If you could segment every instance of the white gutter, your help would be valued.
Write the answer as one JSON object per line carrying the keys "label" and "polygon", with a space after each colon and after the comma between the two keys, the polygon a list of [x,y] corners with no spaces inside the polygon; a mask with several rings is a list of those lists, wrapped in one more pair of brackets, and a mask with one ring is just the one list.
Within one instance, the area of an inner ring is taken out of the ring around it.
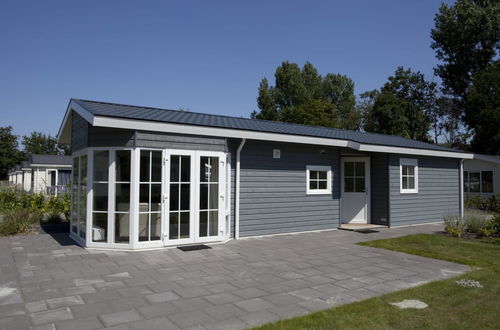
{"label": "white gutter", "polygon": [[243,147],[246,142],[246,139],[242,139],[236,153],[236,162],[235,185],[235,239],[239,239],[239,224],[240,198],[240,154]]}
{"label": "white gutter", "polygon": [[461,219],[464,215],[464,178],[463,174],[464,166],[464,159],[461,159],[460,162],[460,179],[459,196],[460,210],[459,210]]}

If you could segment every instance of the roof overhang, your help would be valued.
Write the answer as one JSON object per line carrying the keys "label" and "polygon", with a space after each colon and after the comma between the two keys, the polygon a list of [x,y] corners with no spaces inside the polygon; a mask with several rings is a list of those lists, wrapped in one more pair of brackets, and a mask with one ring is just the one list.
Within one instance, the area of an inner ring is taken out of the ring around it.
{"label": "roof overhang", "polygon": [[500,157],[491,155],[478,154],[474,154],[472,159],[476,159],[500,165]]}
{"label": "roof overhang", "polygon": [[473,154],[469,153],[423,149],[396,147],[378,145],[364,144],[347,140],[297,135],[254,131],[248,130],[224,128],[204,126],[181,124],[113,117],[101,116],[96,116],[92,114],[77,103],[71,100],[69,104],[58,134],[58,143],[63,144],[67,144],[71,143],[71,110],[73,110],[81,116],[93,126],[137,130],[199,135],[223,137],[254,140],[259,140],[331,146],[348,148],[359,151],[429,156],[443,157],[463,159],[473,159]]}

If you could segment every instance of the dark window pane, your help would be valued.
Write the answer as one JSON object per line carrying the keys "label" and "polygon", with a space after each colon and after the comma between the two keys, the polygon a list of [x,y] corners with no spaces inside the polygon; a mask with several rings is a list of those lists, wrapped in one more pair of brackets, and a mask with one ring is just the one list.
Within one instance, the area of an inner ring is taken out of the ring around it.
{"label": "dark window pane", "polygon": [[82,185],[86,185],[87,181],[87,156],[85,155],[83,156],[81,156],[80,165],[80,181]]}
{"label": "dark window pane", "polygon": [[172,239],[177,239],[179,238],[178,231],[179,227],[178,222],[179,222],[178,215],[180,215],[176,212],[171,212],[169,218],[169,238]]}
{"label": "dark window pane", "polygon": [[190,184],[181,184],[181,198],[180,209],[183,210],[189,210],[190,208]]}
{"label": "dark window pane", "polygon": [[354,192],[354,178],[344,178],[344,192]]}
{"label": "dark window pane", "polygon": [[130,151],[128,150],[118,150],[120,151],[116,151],[116,158],[115,162],[116,176],[115,180],[117,181],[128,182],[130,181],[130,174],[131,170],[130,165],[131,161],[130,160]]}
{"label": "dark window pane", "polygon": [[149,182],[150,162],[150,151],[146,150],[141,150],[140,155],[140,181],[143,182]]}
{"label": "dark window pane", "polygon": [[318,179],[318,171],[310,171],[310,179],[314,179],[312,180]]}
{"label": "dark window pane", "polygon": [[190,169],[191,171],[190,163],[191,157],[189,156],[181,156],[181,181],[184,182],[190,182]]}
{"label": "dark window pane", "polygon": [[139,199],[139,212],[145,212],[149,211],[149,184],[140,184]]}
{"label": "dark window pane", "polygon": [[179,210],[179,184],[170,184],[170,192],[169,196],[170,202],[170,210],[173,211]]}
{"label": "dark window pane", "polygon": [[358,177],[364,177],[365,175],[365,163],[363,162],[355,162],[355,176]]}
{"label": "dark window pane", "polygon": [[415,189],[415,177],[413,176],[409,176],[408,179],[408,188],[411,189]]}
{"label": "dark window pane", "polygon": [[209,191],[209,208],[212,209],[218,209],[219,190],[219,185],[217,184],[210,184]]}
{"label": "dark window pane", "polygon": [[468,171],[464,171],[463,176],[464,191],[467,192],[469,192],[469,173]]}
{"label": "dark window pane", "polygon": [[200,193],[199,191],[200,197],[199,196],[200,201],[200,209],[204,209],[203,210],[208,208],[208,184],[200,184]]}
{"label": "dark window pane", "polygon": [[162,152],[160,151],[152,151],[152,155],[151,164],[152,165],[151,172],[151,182],[161,182],[162,168]]}
{"label": "dark window pane", "polygon": [[190,216],[189,218],[190,212],[180,212],[180,238],[189,238],[190,234],[189,230],[191,229],[189,227],[190,223]]}
{"label": "dark window pane", "polygon": [[356,177],[355,182],[355,192],[365,192],[365,179],[363,178]]}
{"label": "dark window pane", "polygon": [[402,188],[404,189],[408,189],[409,186],[408,181],[408,177],[404,176],[402,178]]}
{"label": "dark window pane", "polygon": [[199,233],[200,237],[206,237],[208,233],[208,211],[200,211],[199,228]]}
{"label": "dark window pane", "polygon": [[319,183],[318,189],[322,189],[323,190],[327,189],[327,181],[319,181],[318,185]]}
{"label": "dark window pane", "polygon": [[180,157],[176,155],[172,155],[170,161],[171,162],[170,167],[170,181],[173,182],[179,182],[179,173]]}
{"label": "dark window pane", "polygon": [[347,176],[354,176],[354,162],[345,162],[344,165],[344,175]]}
{"label": "dark window pane", "polygon": [[150,210],[153,211],[160,211],[161,209],[161,184],[151,184],[151,203]]}
{"label": "dark window pane", "polygon": [[139,214],[139,241],[148,241],[149,239],[149,214],[147,213],[145,214]]}
{"label": "dark window pane", "polygon": [[116,201],[115,206],[115,210],[118,211],[127,211],[128,213],[130,206],[130,184],[128,183],[120,183],[115,185],[115,199]]}
{"label": "dark window pane", "polygon": [[108,181],[109,159],[109,152],[107,151],[94,151],[94,158],[93,163],[94,161],[93,170],[93,180],[96,181]]}
{"label": "dark window pane", "polygon": [[482,192],[485,193],[493,193],[493,172],[491,171],[483,171],[482,173],[481,171],[482,185]]}
{"label": "dark window pane", "polygon": [[313,190],[318,189],[318,181],[316,180],[312,180],[314,181],[310,181],[309,184],[309,189]]}
{"label": "dark window pane", "polygon": [[108,217],[107,213],[93,213],[92,216],[93,225],[92,230],[92,240],[95,242],[107,242],[107,229]]}
{"label": "dark window pane", "polygon": [[98,211],[107,211],[108,209],[108,184],[106,183],[94,183],[93,186],[93,210]]}
{"label": "dark window pane", "polygon": [[210,158],[208,157],[200,157],[200,182],[208,182],[209,180],[209,165],[210,167],[209,160]]}
{"label": "dark window pane", "polygon": [[115,243],[128,243],[129,241],[129,234],[130,230],[129,221],[129,214],[117,213],[115,215]]}
{"label": "dark window pane", "polygon": [[210,157],[210,169],[209,173],[210,173],[209,181],[212,182],[218,182],[219,178],[219,158],[217,157]]}
{"label": "dark window pane", "polygon": [[150,218],[150,239],[151,241],[156,240],[160,240],[161,230],[161,214],[159,213],[151,213]]}
{"label": "dark window pane", "polygon": [[209,236],[217,236],[218,234],[218,211],[210,211],[209,216],[210,216],[209,221]]}
{"label": "dark window pane", "polygon": [[327,179],[327,171],[319,171],[318,173],[318,177],[319,179],[323,179],[323,180]]}
{"label": "dark window pane", "polygon": [[470,172],[469,174],[469,178],[470,192],[480,192],[480,173],[478,172]]}

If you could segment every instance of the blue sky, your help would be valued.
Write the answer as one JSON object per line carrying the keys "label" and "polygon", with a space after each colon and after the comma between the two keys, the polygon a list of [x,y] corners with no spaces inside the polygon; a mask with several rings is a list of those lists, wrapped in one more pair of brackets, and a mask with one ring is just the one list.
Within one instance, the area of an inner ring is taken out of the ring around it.
{"label": "blue sky", "polygon": [[27,134],[34,130],[56,135],[70,97],[175,109],[182,107],[193,111],[247,117],[256,107],[257,88],[261,78],[268,77],[272,81],[275,68],[285,59],[302,65],[308,60],[323,74],[330,72],[345,74],[354,80],[357,93],[380,87],[399,65],[419,70],[430,78],[437,61],[430,46],[430,30],[441,1],[428,0],[332,1],[114,1],[68,1],[36,0],[32,1],[0,0],[0,126],[12,125],[16,134]]}

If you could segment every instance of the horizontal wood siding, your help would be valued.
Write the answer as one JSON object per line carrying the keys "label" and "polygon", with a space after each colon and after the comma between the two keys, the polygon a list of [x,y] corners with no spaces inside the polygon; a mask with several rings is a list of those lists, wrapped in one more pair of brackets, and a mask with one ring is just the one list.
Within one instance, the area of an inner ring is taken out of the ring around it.
{"label": "horizontal wood siding", "polygon": [[[247,141],[241,153],[240,216],[240,237],[337,228],[339,223],[339,198],[340,192],[339,153],[337,148],[328,148],[317,146],[282,143],[251,141]],[[306,195],[306,165],[324,165],[332,167],[333,175],[333,195]],[[273,159],[273,149],[281,149],[281,159]],[[322,149],[327,152],[321,154]]]}
{"label": "horizontal wood siding", "polygon": [[207,137],[191,135],[186,135],[163,133],[146,132],[138,131],[136,134],[136,147],[162,148],[179,149],[193,150],[216,151],[227,152],[227,139],[222,137]]}
{"label": "horizontal wood siding", "polygon": [[71,147],[72,153],[85,148],[88,146],[88,137],[89,123],[82,117],[74,111],[72,111],[71,132]]}
{"label": "horizontal wood siding", "polygon": [[[442,221],[444,214],[459,214],[459,192],[460,186],[459,182],[460,160],[456,159],[436,157],[413,157],[398,155],[391,155],[389,159],[390,195],[390,226],[396,226],[417,224]],[[400,170],[399,168],[400,158],[409,158],[418,159],[418,193],[412,194],[400,194]]]}
{"label": "horizontal wood siding", "polygon": [[388,154],[378,153],[373,153],[371,156],[371,211],[371,218],[370,220],[372,224],[388,225],[389,213],[389,162]]}
{"label": "horizontal wood siding", "polygon": [[134,147],[134,143],[135,131],[133,130],[122,129],[90,126],[89,129],[89,138],[88,136],[89,147]]}

